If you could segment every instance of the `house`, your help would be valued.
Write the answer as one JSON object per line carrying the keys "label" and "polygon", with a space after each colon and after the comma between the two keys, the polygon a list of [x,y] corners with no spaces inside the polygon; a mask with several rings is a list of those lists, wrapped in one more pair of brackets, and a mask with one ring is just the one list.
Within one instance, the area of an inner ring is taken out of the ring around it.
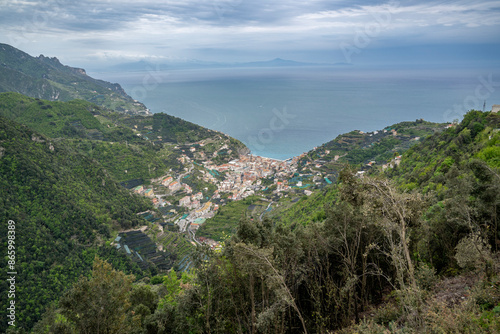
{"label": "house", "polygon": [[366,171],[358,171],[356,174],[356,176],[362,178],[364,176],[365,172]]}
{"label": "house", "polygon": [[497,105],[493,105],[492,108],[491,112],[494,113],[498,113],[500,110],[500,105],[496,104]]}
{"label": "house", "polygon": [[144,193],[145,196],[150,197],[154,196],[154,193],[152,188],[145,190]]}
{"label": "house", "polygon": [[217,171],[221,172],[225,171],[229,169],[229,165],[227,164],[222,164],[224,165],[217,166],[216,169]]}
{"label": "house", "polygon": [[196,213],[199,214],[204,214],[208,213],[212,204],[212,202],[208,201],[210,202],[206,202],[202,208],[197,210]]}
{"label": "house", "polygon": [[170,175],[168,178],[167,176],[164,180],[163,178],[162,184],[165,186],[168,186],[172,181],[173,183],[173,179]]}
{"label": "house", "polygon": [[190,196],[185,196],[179,200],[179,206],[190,206],[191,202],[191,200]]}
{"label": "house", "polygon": [[172,182],[169,186],[168,185],[169,190],[174,191],[179,190],[181,187],[180,183],[177,181]]}
{"label": "house", "polygon": [[140,194],[144,191],[144,188],[141,184],[140,186],[138,186],[134,188],[133,189],[134,192]]}

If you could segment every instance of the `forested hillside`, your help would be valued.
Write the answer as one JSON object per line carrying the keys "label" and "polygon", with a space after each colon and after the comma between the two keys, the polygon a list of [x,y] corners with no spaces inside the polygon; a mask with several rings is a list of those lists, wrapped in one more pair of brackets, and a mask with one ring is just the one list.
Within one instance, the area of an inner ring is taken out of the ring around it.
{"label": "forested hillside", "polygon": [[[24,328],[30,328],[52,302],[57,301],[64,290],[77,280],[80,275],[87,275],[97,254],[110,261],[116,268],[141,276],[145,274],[114,248],[105,243],[112,229],[130,228],[143,223],[143,219],[135,214],[151,208],[149,203],[119,186],[99,164],[80,154],[63,142],[57,142],[20,124],[0,117],[0,188],[2,192],[0,199],[0,221],[14,220],[15,224],[15,267],[18,273],[16,288],[17,323]],[[7,253],[7,223],[2,223],[0,233],[2,252]],[[7,298],[2,298],[0,314],[6,320]],[[7,291],[7,281],[2,278],[1,291]],[[1,256],[2,268],[7,268],[7,257]],[[2,333],[6,328],[6,322],[2,322]]]}
{"label": "forested hillside", "polygon": [[[159,269],[151,265],[147,255],[140,268],[111,243],[118,231],[152,225],[136,213],[154,209],[150,199],[136,195],[119,185],[118,182],[141,178],[146,180],[163,175],[166,171],[183,168],[179,160],[182,153],[180,147],[193,141],[206,140],[213,144],[205,148],[206,154],[214,154],[211,150],[226,145],[232,152],[221,157],[223,162],[233,158],[244,145],[230,137],[165,114],[147,117],[122,115],[82,100],[65,102],[41,100],[16,93],[1,93],[0,98],[1,135],[0,142],[0,181],[2,192],[0,212],[2,220],[16,222],[17,239],[16,256],[19,271],[16,298],[19,302],[17,316],[19,327],[30,329],[52,302],[57,301],[63,292],[82,275],[88,275],[95,255],[112,262],[115,268],[137,275],[136,279],[153,276]],[[156,228],[147,233],[166,249],[160,254],[168,259],[154,257],[169,268],[175,263],[181,265],[194,246],[180,235],[172,239],[170,234]],[[7,224],[2,226],[2,247],[7,247]],[[147,251],[157,253],[157,244],[152,242]],[[2,299],[2,314],[5,316],[7,301]],[[3,281],[1,289],[7,292],[7,282]],[[4,266],[9,258],[3,257]],[[140,249],[143,245],[137,243],[136,248]]]}
{"label": "forested hillside", "polygon": [[308,152],[305,156],[301,158],[300,163],[303,166],[313,161],[321,161],[325,163],[324,168],[339,171],[346,162],[353,166],[362,166],[372,162],[374,166],[380,166],[387,163],[395,156],[401,154],[413,145],[428,136],[441,131],[445,128],[446,124],[428,122],[421,119],[411,122],[410,121],[397,123],[380,130],[366,133],[358,130],[343,134],[332,140]]}
{"label": "forested hillside", "polygon": [[207,156],[213,155],[217,147],[227,144],[230,154],[218,156],[214,159],[222,163],[235,158],[241,153],[249,151],[241,142],[221,133],[199,126],[176,117],[161,113],[150,116],[128,116],[105,109],[87,101],[77,100],[67,102],[51,101],[32,98],[16,93],[0,93],[0,115],[26,125],[35,130],[54,139],[63,139],[69,145],[91,158],[99,161],[116,180],[123,181],[141,178],[145,179],[159,177],[170,169],[180,169],[180,164],[177,159],[184,153],[175,149],[176,145],[196,142],[202,140],[209,140],[215,144],[204,148]]}
{"label": "forested hillside", "polygon": [[[471,111],[454,127],[426,138],[403,155],[401,165],[372,176],[356,176],[355,169],[345,168],[340,174],[338,184],[325,188],[323,194],[302,199],[280,221],[247,219],[243,213],[235,236],[224,241],[220,250],[201,249],[196,268],[189,274],[178,275],[172,271],[168,276],[152,278],[149,285],[129,287],[122,293],[113,293],[117,290],[110,283],[107,292],[128,306],[117,310],[105,326],[128,326],[130,333],[326,333],[337,331],[341,333],[494,333],[500,332],[500,262],[498,256],[498,216],[500,212],[499,131],[500,117],[495,114]],[[94,285],[92,280],[77,283],[59,303],[59,309],[50,311],[34,332],[45,333],[62,327],[68,332],[83,332],[100,324],[88,314],[88,322],[74,315],[80,306],[75,297],[82,287]],[[94,277],[113,271],[97,259],[94,271]],[[142,290],[149,307],[137,301],[135,288]],[[305,212],[314,212],[321,205],[321,212],[313,219],[302,219]]]}
{"label": "forested hillside", "polygon": [[420,244],[418,250],[438,271],[453,270],[450,266],[453,262],[454,248],[461,239],[472,231],[481,235],[496,252],[499,248],[498,219],[500,185],[500,118],[498,114],[484,113],[477,111],[472,111],[465,115],[461,123],[441,133],[430,137],[421,144],[407,151],[399,167],[389,171],[387,176],[397,181],[401,189],[408,191],[417,191],[427,196],[429,205],[425,213],[427,224],[422,232],[426,242]]}

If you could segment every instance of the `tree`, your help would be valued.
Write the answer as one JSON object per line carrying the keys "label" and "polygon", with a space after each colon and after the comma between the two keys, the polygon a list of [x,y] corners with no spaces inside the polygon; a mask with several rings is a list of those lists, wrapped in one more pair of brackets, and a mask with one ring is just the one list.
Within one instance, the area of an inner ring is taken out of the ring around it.
{"label": "tree", "polygon": [[410,246],[410,229],[418,224],[421,218],[425,202],[419,194],[413,193],[403,193],[398,191],[391,181],[385,179],[367,178],[363,178],[362,183],[366,189],[365,194],[367,198],[367,209],[371,216],[376,219],[375,223],[380,227],[387,244],[386,248],[379,247],[380,250],[390,258],[395,270],[397,285],[401,294],[401,301],[404,312],[409,316],[413,316],[416,312],[415,325],[419,325],[421,301],[420,289],[415,274],[415,267],[411,257]]}
{"label": "tree", "polygon": [[129,300],[130,293],[134,276],[130,275],[126,275],[122,272],[113,269],[109,263],[96,256],[94,262],[91,278],[82,277],[61,299],[59,304],[62,309],[61,313],[68,319],[74,323],[78,332],[87,334],[114,333],[126,333],[131,331],[135,326],[133,316],[129,313],[131,304]]}
{"label": "tree", "polygon": [[[290,289],[287,285],[283,275],[275,264],[272,256],[273,250],[269,248],[258,248],[250,244],[248,245],[244,243],[238,243],[234,245],[235,254],[236,252],[240,261],[240,265],[246,264],[244,266],[248,267],[245,271],[252,272],[250,278],[254,275],[260,275],[268,281],[267,283],[275,292],[279,298],[277,302],[283,302],[287,305],[291,306],[300,320],[304,333],[308,333],[306,326],[305,321],[293,295]],[[254,313],[254,307],[252,304],[252,313]]]}

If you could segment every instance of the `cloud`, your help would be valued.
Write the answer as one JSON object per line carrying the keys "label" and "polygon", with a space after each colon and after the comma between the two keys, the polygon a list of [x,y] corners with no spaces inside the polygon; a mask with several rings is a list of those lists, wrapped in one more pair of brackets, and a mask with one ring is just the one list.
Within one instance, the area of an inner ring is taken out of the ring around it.
{"label": "cloud", "polygon": [[362,31],[372,32],[370,47],[379,47],[392,44],[493,43],[499,44],[499,22],[500,5],[499,1],[376,1],[343,1],[321,0],[305,1],[293,0],[281,1],[257,0],[253,1],[233,0],[171,0],[165,1],[143,0],[79,0],[12,1],[0,1],[0,29],[5,33],[2,41],[32,51],[62,50],[63,57],[95,57],[106,54],[106,60],[113,57],[134,59],[139,55],[163,57],[204,57],[203,50],[214,50],[208,54],[214,59],[246,54],[250,56],[277,57],[287,53],[298,54],[308,50],[331,52],[338,49],[340,44],[351,41]]}

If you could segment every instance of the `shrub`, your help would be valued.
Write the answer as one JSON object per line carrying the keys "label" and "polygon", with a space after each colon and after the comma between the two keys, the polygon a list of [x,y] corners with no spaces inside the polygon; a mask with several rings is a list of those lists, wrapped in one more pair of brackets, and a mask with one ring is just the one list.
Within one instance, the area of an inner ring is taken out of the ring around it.
{"label": "shrub", "polygon": [[467,270],[480,270],[486,267],[486,265],[492,261],[491,246],[477,233],[471,233],[471,234],[461,239],[456,247],[456,253],[455,258],[460,267]]}

